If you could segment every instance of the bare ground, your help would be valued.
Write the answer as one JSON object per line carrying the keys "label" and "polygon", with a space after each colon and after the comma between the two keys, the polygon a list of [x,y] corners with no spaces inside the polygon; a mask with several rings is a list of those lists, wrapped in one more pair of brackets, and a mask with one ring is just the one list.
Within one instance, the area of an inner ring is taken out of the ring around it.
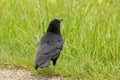
{"label": "bare ground", "polygon": [[15,70],[11,70],[5,68],[1,69],[0,70],[0,80],[66,80],[61,77],[48,77],[50,78],[41,76],[35,75],[34,76],[31,72],[24,69]]}

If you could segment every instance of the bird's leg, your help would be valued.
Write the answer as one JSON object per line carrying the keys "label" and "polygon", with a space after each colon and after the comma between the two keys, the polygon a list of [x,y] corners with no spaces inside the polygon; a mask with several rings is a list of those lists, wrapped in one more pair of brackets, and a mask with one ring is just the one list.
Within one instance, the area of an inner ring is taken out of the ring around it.
{"label": "bird's leg", "polygon": [[57,59],[54,59],[53,62],[54,67],[56,64]]}

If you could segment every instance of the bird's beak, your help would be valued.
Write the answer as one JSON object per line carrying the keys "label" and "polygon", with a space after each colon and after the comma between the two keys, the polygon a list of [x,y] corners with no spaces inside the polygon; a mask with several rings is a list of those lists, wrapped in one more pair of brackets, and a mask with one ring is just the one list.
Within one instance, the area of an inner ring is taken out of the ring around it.
{"label": "bird's beak", "polygon": [[62,19],[61,17],[59,20],[60,22],[64,20]]}

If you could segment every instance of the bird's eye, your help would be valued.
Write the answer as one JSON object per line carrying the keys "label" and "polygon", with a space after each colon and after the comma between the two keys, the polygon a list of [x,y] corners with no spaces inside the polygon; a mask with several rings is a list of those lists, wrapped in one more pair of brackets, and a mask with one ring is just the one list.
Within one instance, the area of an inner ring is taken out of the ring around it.
{"label": "bird's eye", "polygon": [[60,23],[58,21],[57,26],[60,26]]}

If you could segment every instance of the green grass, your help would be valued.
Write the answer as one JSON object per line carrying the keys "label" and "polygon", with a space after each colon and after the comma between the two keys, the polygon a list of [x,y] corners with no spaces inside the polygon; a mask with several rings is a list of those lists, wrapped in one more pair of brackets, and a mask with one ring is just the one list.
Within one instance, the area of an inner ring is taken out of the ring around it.
{"label": "green grass", "polygon": [[[18,67],[23,67],[28,69],[35,73],[47,76],[57,76],[70,77],[70,79],[76,79],[81,78],[79,79],[98,80],[119,80],[120,78],[120,1],[118,0],[62,0],[10,0],[12,1],[6,0],[0,0],[0,63],[3,64],[12,64]],[[43,69],[40,69],[37,71],[34,70],[34,62],[36,54],[36,49],[38,45],[38,43],[41,37],[42,37],[46,30],[50,21],[55,18],[63,18],[63,21],[61,25],[61,31],[64,38],[65,43],[64,44],[64,48],[57,63],[56,67],[51,66],[47,68]]]}

